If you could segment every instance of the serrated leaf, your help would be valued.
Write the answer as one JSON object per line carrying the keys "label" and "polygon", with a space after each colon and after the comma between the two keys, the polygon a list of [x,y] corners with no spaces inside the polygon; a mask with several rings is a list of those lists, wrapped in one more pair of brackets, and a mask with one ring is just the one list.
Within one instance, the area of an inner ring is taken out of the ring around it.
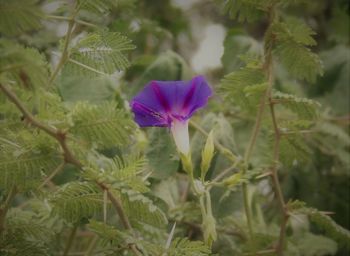
{"label": "serrated leaf", "polygon": [[319,115],[318,111],[320,107],[319,103],[313,100],[306,98],[297,97],[297,96],[290,94],[283,93],[278,91],[274,91],[273,94],[273,99],[276,99],[278,103],[279,103],[290,110],[298,115],[300,119],[311,120],[316,119]]}
{"label": "serrated leaf", "polygon": [[272,29],[278,41],[287,41],[292,40],[297,43],[302,45],[311,46],[316,45],[316,41],[314,40],[312,36],[316,34],[313,30],[302,21],[296,18],[292,17],[287,17],[284,22],[280,22],[274,23]]}
{"label": "serrated leaf", "polygon": [[284,164],[288,166],[297,165],[301,163],[305,162],[309,160],[309,156],[311,152],[310,148],[306,145],[302,135],[298,134],[289,134],[287,135],[282,137],[280,141],[280,160],[282,164]]}
{"label": "serrated leaf", "polygon": [[103,197],[100,189],[90,183],[86,182],[77,182],[73,182],[67,183],[51,196],[49,200],[52,205],[52,210],[54,214],[58,215],[62,218],[72,223],[76,223],[83,218],[90,218],[95,214],[102,211]]}
{"label": "serrated leaf", "polygon": [[79,41],[77,45],[71,49],[68,61],[64,67],[62,75],[84,76],[93,77],[104,75],[110,75],[118,71],[123,70],[129,66],[129,62],[125,53],[128,51],[133,50],[135,47],[128,38],[119,33],[113,32],[101,31],[96,33],[91,33]]}
{"label": "serrated leaf", "polygon": [[171,256],[203,256],[210,255],[211,253],[210,249],[201,241],[190,241],[186,238],[175,238],[172,242],[168,251],[168,255]]}
{"label": "serrated leaf", "polygon": [[310,49],[304,46],[294,42],[290,41],[286,41],[278,44],[274,50],[277,55],[279,59],[290,74],[295,77],[300,79],[304,79],[309,82],[315,82],[317,76],[323,74],[323,66],[321,61],[317,54],[313,53]]}
{"label": "serrated leaf", "polygon": [[1,138],[0,143],[0,169],[1,173],[0,188],[8,190],[13,186],[16,186],[19,191],[27,191],[36,188],[42,180],[44,174],[53,170],[57,167],[62,160],[62,157],[58,151],[55,142],[53,141],[44,134],[33,134],[22,130],[11,133],[11,132],[6,133],[6,139]]}
{"label": "serrated leaf", "polygon": [[40,19],[42,15],[42,11],[38,5],[39,0],[28,0],[24,1],[20,0],[10,0],[12,1],[4,0],[0,0],[0,33],[3,33],[7,35],[14,35],[34,29],[38,29],[41,25]]}
{"label": "serrated leaf", "polygon": [[225,0],[224,3],[224,11],[227,12],[232,19],[238,19],[238,21],[242,22],[246,21],[248,22],[252,22],[260,18],[264,13],[264,11],[266,11],[268,6],[274,1],[270,0],[265,1],[253,0]]}
{"label": "serrated leaf", "polygon": [[230,101],[234,104],[240,106],[243,111],[247,111],[251,112],[256,110],[261,95],[266,88],[266,83],[264,83],[265,78],[264,74],[261,69],[257,68],[245,67],[231,73],[225,76],[221,82],[221,90],[224,94],[225,98]]}
{"label": "serrated leaf", "polygon": [[92,144],[96,142],[99,147],[108,147],[121,145],[128,140],[132,127],[134,126],[131,120],[122,109],[117,109],[115,103],[108,102],[98,105],[93,105],[81,102],[76,105],[71,114],[73,125],[70,130],[73,134],[87,142]]}
{"label": "serrated leaf", "polygon": [[155,205],[150,199],[137,192],[129,190],[122,190],[121,193],[122,203],[123,207],[127,214],[133,226],[141,225],[141,226],[145,223],[157,227],[163,227],[168,222],[166,217],[162,210]]}
{"label": "serrated leaf", "polygon": [[324,213],[319,211],[314,208],[306,207],[304,202],[298,201],[295,201],[288,203],[288,208],[295,214],[306,214],[315,225],[321,229],[326,232],[327,236],[339,242],[341,246],[346,246],[344,247],[350,248],[350,231],[344,228],[339,225],[330,217]]}
{"label": "serrated leaf", "polygon": [[48,82],[49,73],[48,64],[44,56],[36,49],[22,46],[6,40],[0,40],[0,47],[7,50],[0,53],[0,72],[5,76],[8,81],[12,83],[14,80],[19,85],[27,89],[33,89],[39,87],[45,87]]}

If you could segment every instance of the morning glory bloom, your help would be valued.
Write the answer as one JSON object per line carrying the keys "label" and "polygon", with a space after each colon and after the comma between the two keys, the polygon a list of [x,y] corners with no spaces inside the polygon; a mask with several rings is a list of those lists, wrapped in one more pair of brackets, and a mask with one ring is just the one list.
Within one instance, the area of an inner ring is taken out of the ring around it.
{"label": "morning glory bloom", "polygon": [[190,151],[188,127],[189,118],[196,112],[196,110],[206,105],[209,97],[212,95],[212,91],[208,84],[203,76],[195,76],[192,80],[186,81],[152,81],[146,85],[142,91],[133,98],[130,104],[135,116],[135,120],[140,127],[147,127],[151,126],[164,127],[168,127],[172,133],[176,146],[181,153],[188,155]]}

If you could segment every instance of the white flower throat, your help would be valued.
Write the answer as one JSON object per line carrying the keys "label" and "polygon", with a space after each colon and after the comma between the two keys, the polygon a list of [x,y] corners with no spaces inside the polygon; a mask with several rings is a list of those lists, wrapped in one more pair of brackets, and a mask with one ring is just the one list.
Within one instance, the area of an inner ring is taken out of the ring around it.
{"label": "white flower throat", "polygon": [[180,121],[175,119],[172,123],[171,126],[171,131],[176,145],[178,150],[183,154],[188,155],[190,151],[189,135],[188,128],[188,120],[184,121]]}

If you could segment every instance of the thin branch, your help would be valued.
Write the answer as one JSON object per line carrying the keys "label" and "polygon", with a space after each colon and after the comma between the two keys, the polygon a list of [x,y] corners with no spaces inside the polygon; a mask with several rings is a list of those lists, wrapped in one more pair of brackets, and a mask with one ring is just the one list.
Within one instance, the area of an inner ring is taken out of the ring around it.
{"label": "thin branch", "polygon": [[38,120],[28,111],[20,100],[10,88],[0,83],[0,88],[9,99],[10,101],[14,103],[21,112],[26,120],[32,125],[45,132],[52,137],[56,139],[59,143],[63,151],[64,159],[66,163],[70,163],[80,168],[83,167],[79,160],[74,157],[67,144],[66,139],[66,132],[47,125],[43,123]]}
{"label": "thin branch", "polygon": [[58,174],[63,168],[65,166],[65,162],[63,162],[59,165],[58,165],[52,173],[39,185],[38,189],[40,189],[45,186],[48,182],[50,182],[52,178]]}
{"label": "thin branch", "polygon": [[[118,197],[114,196],[113,194],[106,185],[97,181],[96,182],[97,184],[102,190],[107,192],[107,195],[112,204],[116,210],[125,229],[130,230],[128,231],[133,231],[133,229],[131,225],[127,215],[126,215],[122,206],[122,204]],[[136,256],[137,255],[142,255],[138,249],[137,248],[135,244],[129,244],[130,248]]]}
{"label": "thin branch", "polygon": [[242,254],[245,256],[249,256],[264,255],[270,255],[276,252],[275,251],[274,249],[266,249],[268,250],[264,250],[258,251],[254,253],[246,253]]}
{"label": "thin branch", "polygon": [[226,176],[227,174],[236,169],[238,162],[229,167],[224,170],[211,181],[212,182],[218,182]]}
{"label": "thin branch", "polygon": [[275,192],[276,197],[279,204],[282,216],[282,221],[281,223],[279,239],[276,248],[276,255],[283,255],[283,249],[286,232],[286,227],[289,217],[288,210],[287,210],[282,191],[278,177],[277,167],[279,158],[279,152],[281,135],[280,131],[278,127],[277,120],[274,109],[274,105],[272,102],[270,105],[270,111],[274,129],[275,138],[273,158],[273,163],[271,169],[271,178]]}
{"label": "thin branch", "polygon": [[[281,132],[278,126],[277,119],[275,112],[275,108],[271,93],[271,89],[267,92],[269,93],[268,97],[271,117],[273,125],[274,135],[275,138],[273,152],[273,161],[271,169],[271,181],[272,181],[275,193],[281,212],[282,216],[282,220],[280,228],[280,233],[278,241],[276,248],[276,254],[279,256],[283,255],[284,242],[286,234],[286,228],[289,217],[288,210],[285,203],[284,198],[279,180],[277,171],[279,159],[280,143],[282,133]],[[266,68],[269,82],[270,88],[272,88],[273,82],[273,67],[271,45],[267,50],[267,64]],[[273,18],[273,13],[270,13],[270,18]]]}
{"label": "thin branch", "polygon": [[[268,81],[268,85],[264,95],[263,96],[260,101],[253,130],[247,147],[244,156],[244,160],[245,168],[243,168],[242,173],[244,174],[247,170],[249,164],[250,158],[253,152],[256,142],[261,126],[262,118],[265,111],[266,104],[270,97],[273,85],[272,62],[272,45],[267,43],[266,39],[263,46],[265,47],[264,52],[265,57],[264,64],[264,68],[267,74]],[[252,215],[249,202],[248,193],[248,187],[246,183],[242,183],[244,206],[247,219],[248,228],[251,241],[253,241],[253,234]],[[269,26],[266,31],[268,31],[272,25],[275,17],[274,6],[271,6],[269,13]]]}
{"label": "thin branch", "polygon": [[313,130],[298,130],[294,131],[280,131],[280,135],[282,136],[286,136],[294,134],[309,134],[316,133],[319,131]]}
{"label": "thin branch", "polygon": [[98,236],[96,235],[95,235],[90,239],[89,244],[89,245],[84,255],[87,256],[91,256],[94,251],[95,248],[98,240]]}
{"label": "thin branch", "polygon": [[26,119],[34,126],[44,131],[48,134],[53,137],[56,137],[57,130],[54,128],[43,124],[34,118],[34,117],[24,106],[17,97],[12,91],[12,90],[4,85],[0,84],[0,88],[4,93],[16,106],[21,112]]}
{"label": "thin branch", "polygon": [[[61,16],[51,15],[46,15],[47,20],[48,19],[52,19],[56,20],[67,21],[69,22],[73,19],[70,17]],[[87,26],[89,27],[98,28],[98,26],[92,23],[91,23],[81,20],[75,18],[74,21],[75,23]]]}
{"label": "thin branch", "polygon": [[64,42],[62,54],[60,59],[49,80],[49,85],[51,85],[56,78],[61,69],[69,56],[68,49],[71,38],[73,33],[73,29],[75,22],[75,16],[77,15],[78,9],[77,10],[75,5],[74,11],[69,19],[67,31]]}
{"label": "thin branch", "polygon": [[125,213],[119,198],[118,198],[114,196],[106,185],[102,183],[96,182],[97,184],[102,190],[107,192],[107,195],[114,207],[117,211],[118,214],[125,229],[130,230],[132,230],[132,227],[130,223],[126,214]]}
{"label": "thin branch", "polygon": [[74,238],[77,232],[78,225],[75,225],[72,229],[70,235],[69,235],[67,243],[64,251],[62,255],[65,256],[67,256],[73,244]]}

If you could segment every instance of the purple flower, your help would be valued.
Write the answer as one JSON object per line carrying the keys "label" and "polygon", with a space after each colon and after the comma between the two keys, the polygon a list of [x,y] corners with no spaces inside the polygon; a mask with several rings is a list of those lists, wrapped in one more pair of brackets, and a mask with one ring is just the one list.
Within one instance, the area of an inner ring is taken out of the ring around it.
{"label": "purple flower", "polygon": [[197,109],[203,107],[207,104],[208,98],[212,95],[212,91],[208,84],[203,76],[195,76],[192,80],[186,81],[152,81],[146,85],[144,89],[137,95],[133,98],[130,105],[135,115],[135,121],[142,127],[154,126],[163,127],[169,127],[172,133],[179,151],[187,155],[189,151],[188,119],[195,113]]}

